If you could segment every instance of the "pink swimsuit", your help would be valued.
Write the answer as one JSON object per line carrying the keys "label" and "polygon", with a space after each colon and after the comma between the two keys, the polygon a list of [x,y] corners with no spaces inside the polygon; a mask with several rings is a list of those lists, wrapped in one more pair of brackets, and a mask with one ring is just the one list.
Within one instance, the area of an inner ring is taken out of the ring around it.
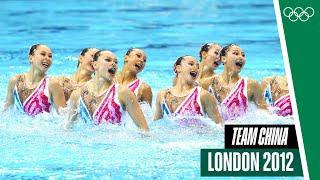
{"label": "pink swimsuit", "polygon": [[277,115],[282,116],[287,116],[292,115],[292,108],[290,99],[290,95],[288,94],[285,95],[280,97],[279,99],[274,102],[272,96],[271,87],[270,83],[265,90],[264,95],[265,100],[267,104],[271,107],[276,107],[276,111]]}
{"label": "pink swimsuit", "polygon": [[[203,116],[204,114],[202,108],[200,99],[201,87],[198,86],[194,88],[194,89],[185,99],[178,107],[175,111],[175,112],[172,113],[165,100],[164,98],[161,103],[161,108],[164,116],[174,116],[178,115],[189,116],[196,116],[198,115]],[[192,125],[204,125],[200,121],[194,118],[184,118],[177,122],[181,125],[185,125],[187,126]]]}
{"label": "pink swimsuit", "polygon": [[49,95],[48,84],[49,78],[45,77],[40,81],[38,86],[25,101],[22,104],[19,94],[17,86],[15,88],[13,93],[14,95],[15,103],[18,108],[19,109],[23,111],[27,114],[31,116],[35,116],[36,115],[43,112],[50,112],[50,107],[51,105]]}
{"label": "pink swimsuit", "polygon": [[280,116],[287,116],[292,115],[292,108],[290,99],[290,95],[288,94],[285,95],[281,97],[277,100],[275,101],[274,106],[277,107],[277,114]]}
{"label": "pink swimsuit", "polygon": [[134,91],[134,93],[137,97],[139,89],[143,82],[142,80],[138,79],[135,80],[128,85],[128,87],[133,93]]}
{"label": "pink swimsuit", "polygon": [[114,84],[108,89],[103,99],[96,110],[95,110],[93,114],[91,115],[87,107],[88,103],[84,101],[82,95],[80,98],[80,114],[82,118],[83,118],[85,122],[91,121],[96,125],[98,125],[104,122],[115,124],[121,124],[121,120],[122,114],[123,111],[119,101],[118,100],[118,86]]}
{"label": "pink swimsuit", "polygon": [[241,78],[237,83],[236,87],[232,90],[230,94],[224,99],[220,105],[221,109],[222,117],[226,120],[232,120],[246,113],[247,109],[248,102],[247,95],[247,79],[245,78]]}

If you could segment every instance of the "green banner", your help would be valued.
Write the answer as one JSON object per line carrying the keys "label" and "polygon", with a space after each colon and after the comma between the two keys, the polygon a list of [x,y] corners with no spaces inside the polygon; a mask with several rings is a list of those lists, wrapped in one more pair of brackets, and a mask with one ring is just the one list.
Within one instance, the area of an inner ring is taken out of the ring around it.
{"label": "green banner", "polygon": [[201,176],[301,176],[303,175],[300,161],[300,157],[298,149],[201,149]]}
{"label": "green banner", "polygon": [[316,114],[319,108],[320,97],[318,95],[319,74],[320,60],[318,56],[319,49],[320,5],[320,1],[312,0],[307,1],[293,0],[280,0],[280,8],[287,47],[293,82],[299,115],[300,122],[309,172],[310,178],[313,179],[320,179],[320,173],[319,169],[320,165],[319,146],[318,134],[319,130],[319,115]]}

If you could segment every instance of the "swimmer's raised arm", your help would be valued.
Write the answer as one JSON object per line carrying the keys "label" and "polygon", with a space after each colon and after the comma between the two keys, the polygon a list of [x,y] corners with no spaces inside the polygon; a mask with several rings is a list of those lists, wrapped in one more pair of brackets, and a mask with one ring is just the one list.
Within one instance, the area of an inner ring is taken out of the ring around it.
{"label": "swimmer's raised arm", "polygon": [[52,78],[49,83],[49,91],[51,95],[51,97],[54,103],[55,108],[58,114],[59,114],[59,108],[64,107],[66,107],[66,105],[64,93],[62,86],[59,83],[55,78]]}
{"label": "swimmer's raised arm", "polygon": [[222,124],[223,122],[223,120],[220,113],[218,109],[217,101],[214,96],[211,95],[208,91],[204,90],[202,90],[200,99],[203,106],[204,110],[207,114],[209,118],[211,118],[214,122],[218,124]]}
{"label": "swimmer's raised arm", "polygon": [[68,102],[68,107],[67,105],[68,111],[68,118],[65,123],[64,128],[67,129],[72,128],[72,127],[76,122],[78,118],[79,113],[78,110],[79,105],[80,101],[79,102],[81,92],[81,88],[72,92],[72,93]]}
{"label": "swimmer's raised arm", "polygon": [[143,102],[147,102],[151,107],[152,105],[152,91],[150,87],[150,86],[145,83],[144,82],[141,86],[141,96],[140,100]]}
{"label": "swimmer's raised arm", "polygon": [[253,101],[259,108],[263,109],[267,109],[268,106],[267,105],[263,98],[263,91],[261,85],[257,82],[259,81],[253,80],[248,80],[248,96],[249,100]]}
{"label": "swimmer's raised arm", "polygon": [[132,91],[130,91],[128,87],[124,86],[119,86],[119,92],[118,97],[120,102],[122,106],[124,106],[133,120],[136,125],[142,130],[145,131],[149,131],[149,129],[146,120],[138,102],[135,95]]}
{"label": "swimmer's raised arm", "polygon": [[163,118],[163,114],[161,106],[161,102],[165,93],[165,90],[163,90],[159,92],[156,99],[156,105],[155,105],[156,107],[153,120],[158,120]]}
{"label": "swimmer's raised arm", "polygon": [[11,77],[8,84],[7,90],[7,94],[4,106],[3,111],[6,111],[10,106],[14,105],[14,100],[13,91],[15,86],[18,79],[18,78],[17,74],[16,76]]}

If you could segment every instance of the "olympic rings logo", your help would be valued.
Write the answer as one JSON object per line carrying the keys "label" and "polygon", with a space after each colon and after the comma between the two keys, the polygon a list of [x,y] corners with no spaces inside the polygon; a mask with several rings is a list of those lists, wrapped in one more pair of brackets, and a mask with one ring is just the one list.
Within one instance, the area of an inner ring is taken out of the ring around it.
{"label": "olympic rings logo", "polygon": [[293,9],[290,7],[286,7],[283,11],[284,16],[288,18],[290,21],[294,22],[298,20],[305,22],[309,20],[314,14],[314,9],[312,7],[308,7],[304,9],[300,7],[295,7],[297,8]]}

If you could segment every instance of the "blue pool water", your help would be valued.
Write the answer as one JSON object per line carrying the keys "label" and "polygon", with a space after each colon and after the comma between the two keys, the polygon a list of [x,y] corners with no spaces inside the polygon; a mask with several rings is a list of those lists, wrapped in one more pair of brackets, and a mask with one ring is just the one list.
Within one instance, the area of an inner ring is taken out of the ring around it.
{"label": "blue pool water", "polygon": [[[227,1],[223,0],[211,1],[173,1],[122,1],[106,2],[83,0],[59,1],[39,1],[5,0],[1,2],[0,21],[0,101],[4,101],[9,76],[27,71],[29,66],[27,59],[28,48],[34,43],[43,43],[52,48],[54,55],[49,75],[68,75],[75,71],[79,52],[86,47],[93,47],[112,50],[118,57],[121,67],[124,54],[129,47],[136,47],[144,49],[148,58],[146,68],[139,76],[152,86],[154,97],[163,88],[170,86],[173,75],[172,64],[180,56],[187,54],[198,57],[198,52],[201,45],[207,42],[217,42],[223,45],[230,43],[238,43],[244,50],[248,61],[241,75],[260,80],[266,76],[284,74],[284,68],[273,5],[272,0]],[[152,122],[150,113],[147,115],[152,137],[143,137],[132,125],[129,118],[124,118],[129,122],[126,127],[103,126],[99,127],[87,127],[80,123],[71,131],[67,132],[61,129],[65,117],[41,115],[35,119],[11,112],[1,114],[0,125],[0,179],[45,179],[49,178],[58,179],[86,178],[91,179],[143,179],[147,178],[160,179],[200,179],[200,148],[224,148],[223,129],[214,125],[204,129],[178,127],[173,121],[168,119]],[[237,123],[293,123],[293,120],[270,115],[266,112],[251,110],[245,118]],[[143,107],[145,112],[150,112],[149,108]]]}

